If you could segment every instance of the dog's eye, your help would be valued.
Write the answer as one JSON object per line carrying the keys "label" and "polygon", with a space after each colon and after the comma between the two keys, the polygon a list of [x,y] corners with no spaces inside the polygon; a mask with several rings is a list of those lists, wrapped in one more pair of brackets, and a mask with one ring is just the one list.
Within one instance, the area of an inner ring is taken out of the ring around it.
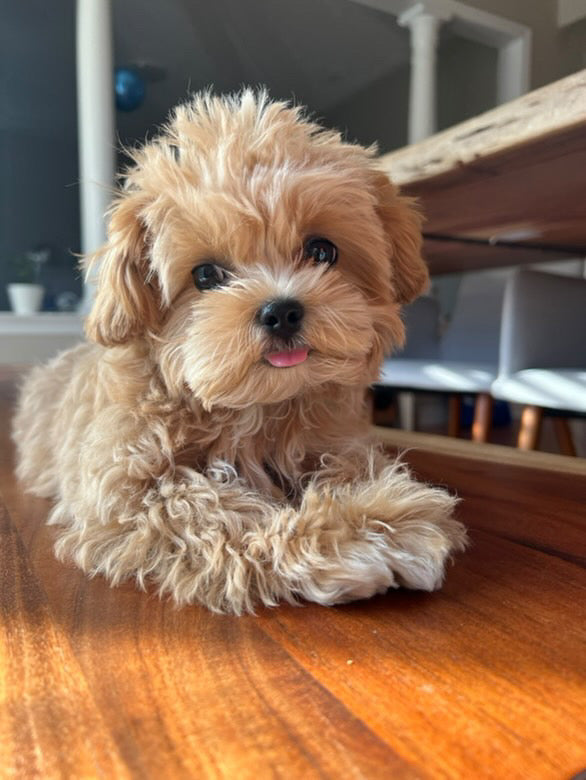
{"label": "dog's eye", "polygon": [[192,273],[195,286],[201,291],[209,290],[220,286],[226,283],[228,279],[228,272],[219,265],[211,263],[203,263],[193,268]]}
{"label": "dog's eye", "polygon": [[337,261],[338,253],[337,247],[328,239],[320,237],[315,237],[308,240],[304,246],[304,258],[311,260],[316,263],[325,263],[332,266]]}

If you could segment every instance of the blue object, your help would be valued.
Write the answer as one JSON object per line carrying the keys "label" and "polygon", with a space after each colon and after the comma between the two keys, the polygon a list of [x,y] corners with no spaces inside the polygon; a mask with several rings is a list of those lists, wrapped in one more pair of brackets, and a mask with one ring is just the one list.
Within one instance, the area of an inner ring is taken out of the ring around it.
{"label": "blue object", "polygon": [[120,110],[129,112],[135,110],[143,103],[145,96],[145,83],[141,76],[134,70],[130,68],[118,68],[115,72],[115,85],[116,107]]}

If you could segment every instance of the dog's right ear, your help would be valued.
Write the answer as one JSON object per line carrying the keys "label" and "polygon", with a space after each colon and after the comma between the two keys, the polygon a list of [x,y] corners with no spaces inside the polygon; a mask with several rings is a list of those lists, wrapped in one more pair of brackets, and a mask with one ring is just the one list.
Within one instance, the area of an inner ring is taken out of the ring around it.
{"label": "dog's right ear", "polygon": [[149,275],[145,229],[138,215],[138,205],[135,201],[136,195],[124,194],[114,205],[110,212],[109,239],[106,245],[89,257],[85,263],[89,275],[94,267],[98,266],[97,290],[92,309],[86,321],[85,327],[88,338],[105,346],[122,344],[156,327],[160,317],[159,298],[154,282]]}
{"label": "dog's right ear", "polygon": [[398,304],[408,304],[423,293],[429,282],[429,276],[427,266],[422,257],[422,218],[413,199],[400,195],[385,173],[377,170],[373,172],[373,187],[378,201],[376,209],[389,243],[391,266],[393,270],[393,284]]}

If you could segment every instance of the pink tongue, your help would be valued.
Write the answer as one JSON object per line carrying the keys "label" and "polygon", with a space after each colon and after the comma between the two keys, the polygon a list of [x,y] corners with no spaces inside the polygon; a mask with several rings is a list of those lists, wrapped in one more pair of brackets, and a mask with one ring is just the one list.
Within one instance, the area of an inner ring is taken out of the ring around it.
{"label": "pink tongue", "polygon": [[308,355],[308,348],[300,348],[287,351],[268,353],[265,357],[268,362],[275,367],[288,367],[296,365],[305,361]]}

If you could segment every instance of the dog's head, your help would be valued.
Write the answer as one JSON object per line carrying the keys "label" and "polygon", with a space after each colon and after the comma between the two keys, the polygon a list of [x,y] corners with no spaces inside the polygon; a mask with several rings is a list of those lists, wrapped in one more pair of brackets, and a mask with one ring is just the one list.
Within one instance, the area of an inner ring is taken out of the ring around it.
{"label": "dog's head", "polygon": [[246,91],[236,98],[217,98],[204,95],[178,108],[162,136],[136,152],[123,189],[112,207],[108,243],[95,257],[100,263],[97,297],[86,327],[89,337],[109,347],[138,338],[148,339],[170,391],[194,393],[208,408],[218,404],[235,408],[287,399],[323,383],[364,386],[375,379],[384,352],[404,339],[399,306],[415,298],[427,283],[427,271],[420,255],[420,219],[409,200],[399,196],[387,177],[376,168],[372,150],[343,142],[338,133],[324,130],[303,118],[299,109],[268,101],[265,95]]}

